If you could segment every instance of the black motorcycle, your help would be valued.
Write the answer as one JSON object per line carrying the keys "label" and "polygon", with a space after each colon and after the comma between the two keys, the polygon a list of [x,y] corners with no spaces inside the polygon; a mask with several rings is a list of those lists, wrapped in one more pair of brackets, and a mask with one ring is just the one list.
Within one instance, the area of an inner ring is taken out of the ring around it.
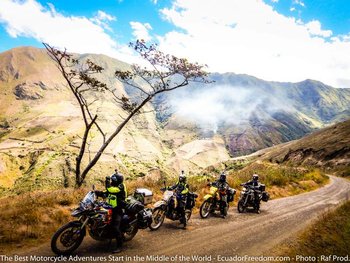
{"label": "black motorcycle", "polygon": [[265,185],[263,184],[259,184],[259,186],[254,186],[244,183],[240,185],[244,187],[243,188],[240,194],[240,196],[237,207],[239,213],[244,213],[247,209],[247,208],[251,207],[258,213],[260,213],[260,206],[261,200],[265,202],[269,201],[269,195],[265,190]]}
{"label": "black motorcycle", "polygon": [[[186,199],[176,198],[176,196],[181,194],[174,191],[168,190],[167,187],[160,189],[164,192],[163,195],[163,199],[155,203],[153,208],[152,215],[152,222],[149,227],[152,230],[156,230],[160,228],[164,221],[165,217],[169,219],[174,221],[176,220],[180,220],[180,223],[184,224],[184,228],[191,217],[193,207],[195,206],[195,201],[198,196],[197,194],[189,192]],[[180,205],[181,209],[184,209],[185,216],[184,221],[186,222],[182,222],[183,218],[182,218],[180,210],[176,208]],[[175,204],[179,199],[182,204]]]}
{"label": "black motorcycle", "polygon": [[[99,241],[110,240],[116,237],[111,225],[112,217],[112,207],[103,201],[98,201],[94,192],[95,191],[90,191],[80,203],[79,207],[74,210],[71,215],[77,219],[66,224],[59,228],[52,238],[51,243],[51,248],[54,253],[58,255],[68,255],[78,248],[86,235],[86,231],[94,239]],[[134,196],[127,197],[125,209],[121,224],[121,230],[123,234],[124,241],[129,241],[135,236],[139,229],[145,229],[152,223],[152,210],[144,207],[142,190],[150,191],[146,189],[136,189]]]}

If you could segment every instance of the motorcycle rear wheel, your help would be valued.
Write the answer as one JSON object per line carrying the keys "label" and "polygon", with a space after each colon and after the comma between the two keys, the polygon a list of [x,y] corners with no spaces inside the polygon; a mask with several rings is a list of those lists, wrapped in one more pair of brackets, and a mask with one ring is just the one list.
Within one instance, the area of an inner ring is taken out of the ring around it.
{"label": "motorcycle rear wheel", "polygon": [[239,200],[238,205],[237,203],[237,208],[239,213],[242,213],[246,211],[246,206],[245,208],[243,200]]}
{"label": "motorcycle rear wheel", "polygon": [[152,231],[159,229],[163,223],[165,218],[165,211],[159,207],[158,207],[154,209],[152,213],[152,222],[149,227]]}
{"label": "motorcycle rear wheel", "polygon": [[74,222],[69,222],[68,224],[64,225],[56,231],[51,240],[51,249],[55,254],[60,255],[68,255],[70,254],[79,247],[83,240],[85,235],[85,228],[81,230],[81,222],[77,221],[72,221]]}
{"label": "motorcycle rear wheel", "polygon": [[203,218],[207,218],[209,215],[211,210],[212,204],[209,200],[205,200],[202,204],[200,208],[200,216]]}

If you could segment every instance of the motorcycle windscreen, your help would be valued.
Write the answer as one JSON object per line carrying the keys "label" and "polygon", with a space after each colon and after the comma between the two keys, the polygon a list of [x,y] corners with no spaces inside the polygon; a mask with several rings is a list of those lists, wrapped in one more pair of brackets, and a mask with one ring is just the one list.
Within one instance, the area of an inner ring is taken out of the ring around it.
{"label": "motorcycle windscreen", "polygon": [[82,201],[82,202],[85,206],[93,203],[96,199],[96,198],[95,194],[91,191],[88,193],[87,194]]}

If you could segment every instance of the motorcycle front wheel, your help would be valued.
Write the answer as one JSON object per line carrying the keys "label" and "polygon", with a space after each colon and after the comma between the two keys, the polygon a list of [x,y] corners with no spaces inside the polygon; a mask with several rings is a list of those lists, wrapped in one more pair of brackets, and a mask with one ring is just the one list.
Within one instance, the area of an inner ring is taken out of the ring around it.
{"label": "motorcycle front wheel", "polygon": [[124,233],[124,241],[128,241],[132,240],[137,233],[138,231],[138,226],[135,222],[135,224],[132,224]]}
{"label": "motorcycle front wheel", "polygon": [[212,204],[209,200],[205,200],[202,204],[200,208],[200,216],[203,218],[207,218],[209,215],[211,210]]}
{"label": "motorcycle front wheel", "polygon": [[158,207],[154,209],[152,213],[152,222],[149,227],[152,230],[156,230],[160,228],[164,221],[165,217],[165,211],[159,207]]}
{"label": "motorcycle front wheel", "polygon": [[53,236],[51,240],[51,248],[54,253],[58,255],[68,255],[70,254],[79,247],[83,240],[85,235],[85,228],[81,229],[82,224],[78,221],[72,221],[58,229],[56,233]]}
{"label": "motorcycle front wheel", "polygon": [[243,200],[239,200],[238,204],[237,205],[238,212],[241,213],[245,212],[246,208],[244,205],[244,204]]}

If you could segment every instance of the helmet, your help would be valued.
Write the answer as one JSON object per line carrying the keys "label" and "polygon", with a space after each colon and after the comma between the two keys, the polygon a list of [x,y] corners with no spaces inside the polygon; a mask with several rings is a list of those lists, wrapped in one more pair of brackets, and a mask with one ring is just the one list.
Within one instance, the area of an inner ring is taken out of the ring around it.
{"label": "helmet", "polygon": [[113,174],[111,177],[111,185],[113,186],[117,186],[123,182],[123,175],[119,174]]}
{"label": "helmet", "polygon": [[184,173],[181,173],[179,177],[179,182],[185,183],[186,181],[186,175],[185,177]]}
{"label": "helmet", "polygon": [[254,181],[258,181],[259,179],[259,175],[257,174],[253,174],[252,179]]}
{"label": "helmet", "polygon": [[226,182],[226,175],[224,172],[220,174],[220,178],[219,181],[222,182]]}

